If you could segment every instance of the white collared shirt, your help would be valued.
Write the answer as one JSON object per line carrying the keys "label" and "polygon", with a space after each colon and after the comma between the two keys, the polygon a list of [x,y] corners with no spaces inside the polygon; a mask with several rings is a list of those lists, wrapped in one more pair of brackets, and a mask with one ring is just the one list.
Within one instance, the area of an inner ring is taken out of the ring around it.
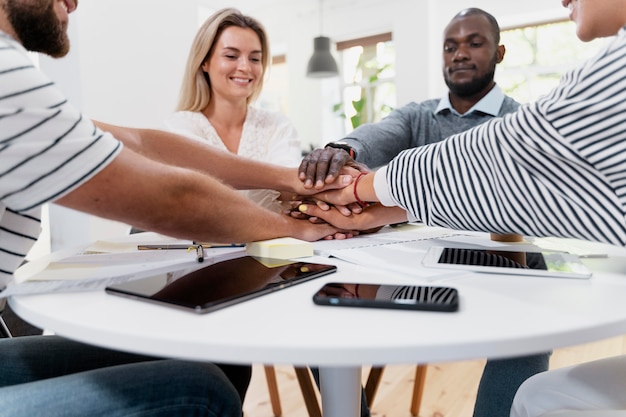
{"label": "white collared shirt", "polygon": [[477,111],[496,117],[498,116],[500,109],[505,98],[504,92],[500,89],[498,85],[495,85],[486,95],[465,113],[461,114],[455,110],[452,106],[449,98],[449,94],[444,95],[441,99],[435,111],[436,114],[446,109],[462,117],[464,117]]}

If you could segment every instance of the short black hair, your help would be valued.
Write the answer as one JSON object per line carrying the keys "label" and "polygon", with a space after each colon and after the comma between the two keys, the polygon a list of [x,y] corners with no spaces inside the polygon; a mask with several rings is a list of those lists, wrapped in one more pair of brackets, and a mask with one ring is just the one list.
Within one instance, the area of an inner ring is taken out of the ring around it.
{"label": "short black hair", "polygon": [[487,12],[481,9],[477,8],[468,8],[461,11],[454,16],[452,20],[455,20],[466,16],[477,15],[481,15],[486,17],[489,22],[491,27],[492,33],[494,37],[496,45],[499,45],[500,41],[500,28],[498,23],[494,16]]}

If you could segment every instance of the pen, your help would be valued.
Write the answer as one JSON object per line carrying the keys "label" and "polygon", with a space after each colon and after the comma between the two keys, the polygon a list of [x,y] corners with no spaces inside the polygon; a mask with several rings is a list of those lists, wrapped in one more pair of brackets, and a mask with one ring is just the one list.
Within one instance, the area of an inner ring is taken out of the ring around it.
{"label": "pen", "polygon": [[188,251],[188,252],[194,249],[196,250],[196,257],[198,262],[204,262],[204,249],[202,245],[196,244],[191,245],[187,244],[180,244],[162,245],[154,244],[156,245],[148,244],[143,245],[138,245],[138,250],[169,250],[184,249]]}
{"label": "pen", "polygon": [[193,246],[189,244],[141,244],[137,246],[137,250],[167,250],[184,249],[186,250]]}
{"label": "pen", "polygon": [[165,250],[188,249],[191,247],[200,246],[206,249],[213,248],[219,248],[242,247],[246,244],[222,244],[202,243],[194,241],[192,244],[141,244],[137,246],[137,250]]}
{"label": "pen", "polygon": [[198,262],[203,262],[204,260],[204,249],[202,245],[195,245],[196,253]]}
{"label": "pen", "polygon": [[204,248],[222,248],[239,247],[243,247],[246,245],[242,243],[223,244],[215,243],[200,242],[194,241],[193,242],[194,245],[200,245]]}

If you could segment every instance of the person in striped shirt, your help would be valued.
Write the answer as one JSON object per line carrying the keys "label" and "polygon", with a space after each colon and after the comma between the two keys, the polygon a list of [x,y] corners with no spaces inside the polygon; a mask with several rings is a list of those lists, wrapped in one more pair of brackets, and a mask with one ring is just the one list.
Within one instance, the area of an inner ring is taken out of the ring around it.
{"label": "person in striped shirt", "polygon": [[[0,0],[0,291],[7,284],[40,234],[40,207],[50,202],[176,237],[203,241],[244,242],[287,236],[315,240],[336,234],[337,229],[329,225],[312,225],[259,207],[224,183],[237,188],[271,188],[298,194],[306,191],[297,177],[296,169],[283,168],[249,160],[218,150],[208,145],[164,132],[125,128],[90,121],[72,106],[54,84],[33,65],[26,50],[62,57],[69,51],[69,40],[66,32],[70,13],[76,9],[78,0]],[[249,380],[236,388],[217,365],[132,355],[89,346],[54,336],[35,336],[0,340],[0,415],[16,417],[45,416],[157,416],[202,415],[241,416],[241,396]]]}
{"label": "person in striped shirt", "polygon": [[[574,238],[603,242],[621,246],[626,244],[626,0],[562,0],[577,28],[577,35],[582,41],[615,36],[597,56],[564,75],[560,83],[551,93],[535,102],[521,107],[518,111],[432,145],[405,151],[375,173],[364,174],[343,192],[324,192],[317,196],[333,204],[345,205],[356,201],[366,206],[362,213],[346,216],[335,210],[327,210],[305,203],[300,209],[309,215],[340,227],[368,229],[378,225],[410,220],[457,229]],[[626,408],[624,381],[626,373],[626,355],[536,374],[521,385],[513,402],[511,417],[585,416],[596,417],[623,415]]]}

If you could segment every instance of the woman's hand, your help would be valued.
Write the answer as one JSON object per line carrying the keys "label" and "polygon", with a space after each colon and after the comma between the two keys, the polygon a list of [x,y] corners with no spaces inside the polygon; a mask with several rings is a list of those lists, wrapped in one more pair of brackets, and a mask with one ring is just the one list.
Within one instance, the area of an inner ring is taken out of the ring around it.
{"label": "woman's hand", "polygon": [[386,207],[379,204],[372,204],[364,208],[361,213],[357,214],[353,213],[346,217],[336,209],[332,207],[327,210],[322,209],[316,205],[303,203],[297,208],[300,212],[309,216],[309,221],[315,223],[320,221],[320,219],[340,229],[347,230],[368,231],[389,224],[399,223],[407,221],[407,212],[398,207]]}

